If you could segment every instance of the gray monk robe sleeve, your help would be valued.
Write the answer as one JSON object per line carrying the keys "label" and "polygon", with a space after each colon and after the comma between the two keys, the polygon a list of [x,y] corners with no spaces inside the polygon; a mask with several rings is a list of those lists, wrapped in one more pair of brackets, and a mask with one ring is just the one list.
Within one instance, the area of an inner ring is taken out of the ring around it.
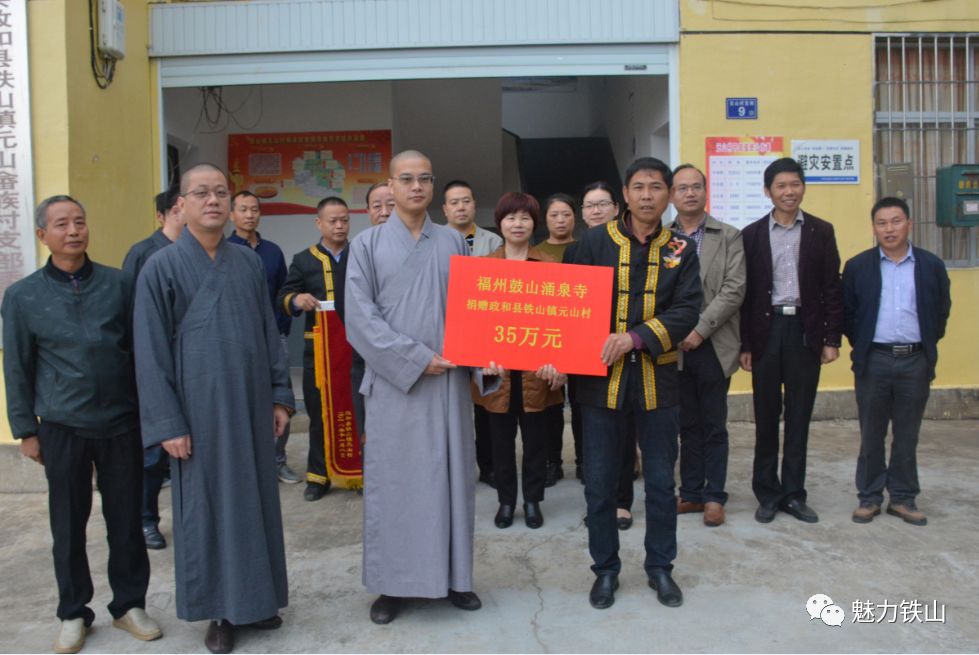
{"label": "gray monk robe sleeve", "polygon": [[136,283],[135,307],[133,320],[134,352],[138,353],[136,371],[139,393],[143,446],[149,447],[173,438],[190,434],[189,424],[184,413],[177,387],[174,345],[176,335],[177,321],[174,315],[176,294],[171,281],[167,279],[165,270],[157,266],[145,266]]}
{"label": "gray monk robe sleeve", "polygon": [[422,375],[436,353],[425,345],[397,331],[381,316],[376,303],[378,282],[374,274],[371,255],[368,251],[370,239],[355,239],[350,246],[345,293],[345,316],[347,325],[356,325],[358,329],[347,329],[347,338],[354,349],[364,357],[373,371],[404,393],[408,393]]}

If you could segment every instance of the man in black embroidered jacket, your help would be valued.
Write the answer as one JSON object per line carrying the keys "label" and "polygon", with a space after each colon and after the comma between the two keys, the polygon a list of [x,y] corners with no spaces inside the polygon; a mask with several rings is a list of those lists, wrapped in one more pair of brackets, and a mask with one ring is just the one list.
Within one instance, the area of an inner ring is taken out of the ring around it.
{"label": "man in black embroidered jacket", "polygon": [[588,231],[579,242],[573,263],[615,267],[611,331],[603,347],[602,360],[609,368],[605,377],[578,376],[577,399],[581,403],[584,438],[584,474],[590,551],[596,580],[590,594],[590,603],[600,610],[612,605],[621,567],[616,516],[616,496],[619,471],[618,437],[631,415],[642,453],[646,506],[645,571],[662,604],[680,606],[683,595],[671,576],[672,562],[676,555],[676,512],[674,468],[678,452],[678,380],[676,347],[698,323],[702,294],[695,243],[663,226],[660,218],[668,206],[673,175],[668,165],[654,158],[641,158],[627,168],[623,192],[629,209],[618,220]]}
{"label": "man in black embroidered jacket", "polygon": [[303,400],[310,420],[308,460],[304,498],[308,501],[317,501],[330,490],[330,482],[326,466],[321,403],[315,380],[313,330],[316,323],[316,311],[319,301],[334,301],[339,317],[343,320],[343,293],[349,249],[349,212],[346,203],[340,197],[327,197],[318,203],[316,223],[322,238],[313,246],[294,255],[287,277],[277,296],[277,305],[293,317],[306,312],[304,339],[303,372]]}

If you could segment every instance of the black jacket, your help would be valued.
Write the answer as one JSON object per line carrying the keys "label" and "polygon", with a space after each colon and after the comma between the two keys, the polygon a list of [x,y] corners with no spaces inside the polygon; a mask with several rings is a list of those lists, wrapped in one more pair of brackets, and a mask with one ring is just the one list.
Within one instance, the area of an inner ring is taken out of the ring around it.
{"label": "black jacket", "polygon": [[[345,276],[349,252],[349,244],[341,253],[338,263],[322,244],[318,243],[308,249],[297,253],[290,264],[286,280],[280,289],[276,299],[276,305],[290,316],[298,316],[301,312],[295,309],[292,302],[296,295],[307,292],[320,301],[333,300],[340,320],[344,320],[344,296]],[[304,338],[304,366],[313,367],[313,329],[316,324],[316,312],[306,312]]]}
{"label": "black jacket", "polygon": [[131,333],[131,278],[120,270],[88,262],[72,280],[52,265],[50,258],[45,266],[7,289],[0,310],[3,320],[4,369],[9,422],[14,438],[37,435],[38,419],[74,428],[79,436],[97,438],[113,437],[138,428],[138,419]]}
{"label": "black jacket", "polygon": [[[846,263],[843,274],[845,318],[845,333],[851,345],[852,369],[857,376],[862,375],[875,332],[879,310],[882,281],[880,269],[880,251],[877,246],[855,256]],[[950,282],[943,260],[928,251],[913,246],[915,288],[917,311],[923,349],[929,364],[930,379],[934,379],[937,360],[937,342],[944,336],[951,305]]]}
{"label": "black jacket", "polygon": [[648,249],[643,247],[627,226],[626,217],[586,231],[577,243],[573,263],[614,267],[610,333],[636,332],[645,348],[627,354],[607,370],[606,376],[575,376],[577,401],[590,406],[618,409],[628,405],[624,394],[631,376],[640,376],[644,398],[644,407],[648,410],[677,405],[679,401],[676,344],[683,340],[697,324],[702,302],[702,292],[695,242],[664,227],[650,238]]}
{"label": "black jacket", "polygon": [[[803,211],[804,220],[800,242],[798,271],[802,321],[806,346],[815,353],[821,353],[823,345],[840,347],[843,330],[843,304],[839,270],[840,258],[832,224]],[[741,352],[750,352],[756,361],[764,355],[771,327],[773,274],[769,219],[768,215],[746,226],[742,233],[747,275],[746,296],[740,312]]]}

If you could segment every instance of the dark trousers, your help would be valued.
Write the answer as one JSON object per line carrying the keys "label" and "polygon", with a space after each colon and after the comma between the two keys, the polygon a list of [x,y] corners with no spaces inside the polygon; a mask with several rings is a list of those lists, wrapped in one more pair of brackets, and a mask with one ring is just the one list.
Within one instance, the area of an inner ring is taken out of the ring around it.
{"label": "dark trousers", "polygon": [[616,491],[621,472],[620,439],[631,413],[637,435],[643,462],[646,518],[645,545],[646,555],[644,567],[648,574],[654,568],[670,569],[677,553],[676,532],[677,518],[675,497],[674,469],[677,457],[678,408],[672,407],[646,411],[640,407],[637,398],[632,406],[618,410],[587,406],[582,407],[584,446],[584,470],[589,550],[594,563],[591,568],[596,575],[620,572],[619,533],[616,523]]}
{"label": "dark trousers", "polygon": [[[290,431],[290,424],[287,423],[283,434],[275,439],[275,459],[277,467],[287,464],[286,447],[288,442]],[[288,351],[287,342],[288,336],[280,333],[280,340],[287,363],[288,361]],[[291,375],[289,381],[290,391],[291,389]]]}
{"label": "dark trousers", "polygon": [[515,506],[517,498],[517,478],[515,458],[515,444],[518,422],[523,445],[522,470],[521,474],[524,503],[543,501],[546,472],[546,441],[549,425],[546,411],[536,412],[527,412],[519,410],[502,413],[488,412],[492,440],[493,468],[499,503]]}
{"label": "dark trousers", "polygon": [[727,396],[731,380],[725,375],[709,339],[697,349],[683,353],[683,369],[679,373],[680,405],[680,472],[681,482],[679,494],[683,500],[695,503],[717,502],[723,505],[728,497],[725,488],[729,448],[727,426]]}
{"label": "dark trousers", "polygon": [[[892,503],[901,504],[914,501],[920,490],[917,471],[916,452],[920,427],[930,391],[928,365],[925,355],[921,351],[905,357],[896,357],[886,352],[871,350],[863,374],[854,379],[861,434],[861,442],[856,471],[856,484],[859,499],[881,505],[883,501],[883,492],[886,487]],[[889,464],[885,464],[886,438],[889,422],[893,433]]]}
{"label": "dark trousers", "polygon": [[102,511],[106,526],[109,550],[108,577],[113,596],[108,608],[113,618],[118,618],[134,607],[144,608],[150,570],[140,519],[140,491],[142,483],[142,446],[138,430],[106,439],[79,438],[71,428],[42,423],[38,433],[49,490],[49,509],[55,572],[59,593],[57,617],[62,620],[81,618],[90,626],[96,614],[87,606],[94,594],[86,550],[86,528],[92,505],[92,471],[94,466],[98,488],[102,496]]}
{"label": "dark trousers", "polygon": [[[773,315],[770,334],[763,356],[752,363],[752,380],[756,435],[752,488],[759,503],[767,507],[774,507],[793,498],[806,502],[805,480],[808,431],[820,374],[820,356],[805,345],[802,324],[798,316]],[[784,440],[780,479],[779,474],[779,424],[783,406],[783,387],[784,391]]]}
{"label": "dark trousers", "polygon": [[303,368],[303,382],[304,404],[309,417],[309,442],[306,479],[308,483],[325,485],[329,480],[326,468],[324,433],[320,392],[315,383],[315,371],[311,363]]}
{"label": "dark trousers", "polygon": [[142,502],[142,527],[157,527],[160,521],[159,510],[159,497],[163,483],[169,470],[169,456],[160,445],[147,448],[143,451]]}
{"label": "dark trousers", "polygon": [[481,475],[487,475],[493,472],[493,442],[490,424],[490,413],[483,407],[479,405],[474,405],[474,418],[476,453],[476,459],[478,468]]}
{"label": "dark trousers", "polygon": [[359,392],[365,373],[365,362],[355,351],[352,360],[350,376],[354,414],[358,436],[356,440],[361,457],[363,454],[361,439],[366,433],[366,419],[365,400],[363,395]]}
{"label": "dark trousers", "polygon": [[637,436],[632,415],[628,415],[625,420],[622,431],[618,434],[619,440],[619,455],[621,464],[619,476],[617,495],[617,508],[630,511],[634,500],[634,482],[636,478],[636,458]]}
{"label": "dark trousers", "polygon": [[[563,437],[565,424],[564,417],[564,403],[546,408],[549,422],[547,448],[547,462],[561,466],[563,462]],[[571,425],[575,448],[575,464],[581,464],[581,421],[580,406],[570,398],[570,383],[566,389],[571,409]]]}

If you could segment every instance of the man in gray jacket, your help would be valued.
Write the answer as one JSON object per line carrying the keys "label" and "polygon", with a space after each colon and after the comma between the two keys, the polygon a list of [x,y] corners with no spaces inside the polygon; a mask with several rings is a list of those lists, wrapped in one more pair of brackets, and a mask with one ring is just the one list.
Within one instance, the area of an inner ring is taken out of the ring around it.
{"label": "man in gray jacket", "polygon": [[689,163],[675,168],[672,201],[678,213],[675,230],[693,239],[701,260],[700,275],[704,297],[698,324],[678,346],[682,353],[680,376],[680,464],[681,480],[678,513],[704,512],[704,524],[714,528],[724,523],[725,485],[728,459],[727,398],[731,375],[737,370],[740,346],[739,310],[744,298],[746,275],[742,238],[736,228],[718,221],[705,212],[707,194],[706,179],[702,172]]}

